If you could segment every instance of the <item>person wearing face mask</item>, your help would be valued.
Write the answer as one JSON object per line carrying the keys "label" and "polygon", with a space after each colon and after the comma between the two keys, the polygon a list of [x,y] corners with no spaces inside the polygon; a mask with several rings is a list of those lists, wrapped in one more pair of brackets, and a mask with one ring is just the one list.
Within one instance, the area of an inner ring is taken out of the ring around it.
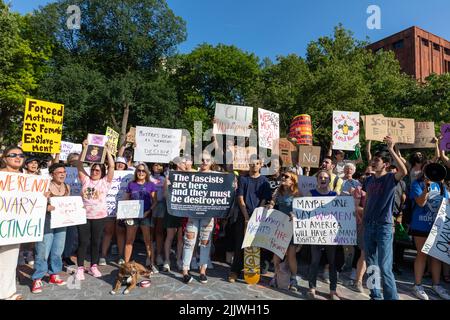
{"label": "person wearing face mask", "polygon": [[[47,213],[45,219],[44,236],[42,241],[36,243],[36,260],[35,271],[31,277],[33,281],[31,292],[34,293],[41,293],[43,287],[42,282],[42,278],[48,273],[50,277],[49,283],[60,286],[64,286],[66,283],[64,280],[60,279],[59,274],[62,270],[62,260],[61,258],[64,248],[66,233],[66,227],[51,229],[50,226],[51,215],[55,208],[48,203],[47,208]],[[70,195],[70,186],[64,183],[66,176],[66,172],[64,164],[54,164],[49,168],[49,172],[52,178],[49,188],[49,197],[65,197]]]}
{"label": "person wearing face mask", "polygon": [[[95,277],[101,277],[101,273],[98,268],[100,248],[105,219],[108,215],[106,197],[111,185],[114,175],[114,160],[109,151],[107,150],[108,171],[104,164],[95,163],[91,166],[90,175],[85,172],[82,161],[77,160],[78,177],[81,182],[82,186],[81,194],[86,211],[87,223],[83,225],[78,225],[78,231],[79,245],[77,253],[77,263],[78,267],[76,275],[76,280],[84,280],[85,269],[84,264],[89,240],[91,244],[91,265],[88,271],[89,274]],[[84,141],[83,148],[87,148],[87,141]]]}
{"label": "person wearing face mask", "polygon": [[[330,245],[325,246],[315,245],[311,245],[311,263],[309,269],[309,274],[308,278],[309,282],[309,290],[306,296],[311,299],[316,299],[317,297],[315,292],[316,290],[317,273],[319,266],[323,248],[326,253],[329,266],[330,288],[330,300],[341,300],[337,292],[337,270],[335,261],[336,251],[336,246]],[[330,185],[331,176],[327,170],[320,170],[317,174],[317,185],[316,189],[312,189],[306,196],[313,197],[333,197],[338,195],[337,192],[331,190]]]}
{"label": "person wearing face mask", "polygon": [[[10,245],[0,245],[0,299],[11,300],[23,300],[23,296],[16,293],[16,271],[18,260],[20,244],[14,244]],[[22,168],[25,156],[21,148],[14,146],[10,146],[5,149],[2,155],[0,171],[12,173],[21,173]]]}

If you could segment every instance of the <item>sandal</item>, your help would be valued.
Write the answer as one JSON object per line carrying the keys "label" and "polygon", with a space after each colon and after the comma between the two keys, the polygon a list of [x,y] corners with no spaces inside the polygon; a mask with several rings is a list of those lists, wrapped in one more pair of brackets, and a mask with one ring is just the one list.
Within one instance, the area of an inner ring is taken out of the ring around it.
{"label": "sandal", "polygon": [[11,296],[5,299],[6,300],[24,300],[24,297],[20,294],[14,293],[16,294],[14,294]]}

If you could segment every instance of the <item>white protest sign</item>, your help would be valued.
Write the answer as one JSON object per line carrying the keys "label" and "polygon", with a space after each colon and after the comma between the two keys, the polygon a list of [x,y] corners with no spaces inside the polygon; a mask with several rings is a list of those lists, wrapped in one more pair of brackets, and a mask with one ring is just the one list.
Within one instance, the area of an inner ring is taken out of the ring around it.
{"label": "white protest sign", "polygon": [[126,200],[124,201],[118,201],[117,212],[117,219],[124,219],[143,218],[144,216],[144,201],[142,200]]}
{"label": "white protest sign", "polygon": [[50,179],[35,175],[28,175],[16,173],[0,172],[0,246],[13,244],[42,241],[44,233],[45,219],[47,203],[47,198],[43,195],[48,190]]}
{"label": "white protest sign", "polygon": [[86,224],[86,211],[83,206],[83,202],[81,196],[69,196],[65,197],[50,197],[50,204],[56,208],[51,212],[50,229],[72,226],[77,225]]}
{"label": "white protest sign", "polygon": [[292,222],[288,220],[291,217],[277,210],[271,209],[270,210],[261,207],[254,210],[248,223],[242,247],[243,248],[254,246],[257,247],[261,247],[273,252],[282,259],[286,253],[287,249],[292,238]]}
{"label": "white protest sign", "polygon": [[80,144],[75,144],[70,142],[62,141],[61,142],[60,160],[62,161],[66,161],[69,154],[74,153],[76,153],[81,154],[82,150],[82,145]]}
{"label": "white protest sign", "polygon": [[180,150],[182,130],[146,127],[136,126],[136,147],[134,157],[135,161],[151,162],[164,163],[168,163],[180,154]]}
{"label": "white protest sign", "polygon": [[269,111],[261,108],[258,108],[258,130],[259,146],[263,148],[274,149],[276,142],[279,138],[279,114],[274,112]]}
{"label": "white protest sign", "polygon": [[332,131],[333,139],[333,150],[347,150],[354,151],[356,146],[359,142],[360,125],[359,124],[359,112],[353,112],[333,111]]}
{"label": "white protest sign", "polygon": [[450,207],[447,202],[449,200],[444,199],[441,204],[434,223],[429,235],[422,249],[422,252],[435,258],[445,263],[450,264]]}
{"label": "white protest sign", "polygon": [[249,137],[251,132],[250,126],[252,122],[253,112],[253,108],[251,107],[230,105],[224,104],[216,103],[215,110],[215,122],[213,128],[213,134],[219,134],[228,135]]}
{"label": "white protest sign", "polygon": [[317,177],[313,176],[305,176],[301,175],[303,176],[299,176],[298,183],[298,187],[301,194],[301,195],[306,196],[312,189],[316,189],[317,185]]}
{"label": "white protest sign", "polygon": [[294,199],[293,206],[295,216],[293,220],[293,225],[294,243],[299,244],[326,245],[356,245],[357,234],[354,198],[351,196],[339,196],[335,197],[303,197]]}

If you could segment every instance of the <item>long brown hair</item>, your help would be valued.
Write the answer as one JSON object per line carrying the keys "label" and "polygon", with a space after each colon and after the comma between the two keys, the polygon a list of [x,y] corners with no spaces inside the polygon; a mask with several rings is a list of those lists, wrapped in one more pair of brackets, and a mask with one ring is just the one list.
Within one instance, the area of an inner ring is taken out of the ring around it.
{"label": "long brown hair", "polygon": [[[290,188],[291,194],[294,195],[298,194],[299,193],[298,184],[298,175],[293,172],[289,172],[291,171],[281,174],[283,175],[281,176],[288,175],[293,182],[292,186]],[[281,184],[279,188],[280,189],[279,193],[282,195],[283,195],[287,192],[286,191]]]}

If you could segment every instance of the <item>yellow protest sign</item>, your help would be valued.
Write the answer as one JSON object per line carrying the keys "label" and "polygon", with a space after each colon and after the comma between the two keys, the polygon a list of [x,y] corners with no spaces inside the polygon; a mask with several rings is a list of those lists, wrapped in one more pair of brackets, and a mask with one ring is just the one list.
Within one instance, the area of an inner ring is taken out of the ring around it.
{"label": "yellow protest sign", "polygon": [[117,151],[117,148],[119,140],[120,134],[113,129],[108,126],[105,134],[108,138],[108,140],[106,146],[112,155],[116,155]]}
{"label": "yellow protest sign", "polygon": [[59,153],[60,149],[62,134],[62,128],[64,109],[64,105],[50,102],[27,98],[25,108],[23,125],[22,148],[25,152],[46,153]]}

